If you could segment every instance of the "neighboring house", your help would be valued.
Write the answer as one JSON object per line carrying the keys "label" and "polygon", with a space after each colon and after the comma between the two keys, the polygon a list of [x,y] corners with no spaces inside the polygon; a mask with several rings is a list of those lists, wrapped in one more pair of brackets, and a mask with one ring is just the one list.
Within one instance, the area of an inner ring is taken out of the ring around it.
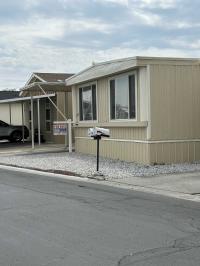
{"label": "neighboring house", "polygon": [[121,160],[138,162],[147,164],[185,162],[200,160],[200,61],[196,59],[136,57],[95,64],[70,78],[66,80],[66,86],[72,86],[73,104],[73,117],[75,136],[75,150],[79,152],[92,154],[96,154],[96,141],[92,140],[87,134],[88,128],[97,126],[109,128],[111,134],[110,138],[103,138],[100,145],[101,155],[107,157]]}
{"label": "neighboring house", "polygon": [[12,100],[10,99],[18,98],[20,92],[18,91],[4,90],[6,91],[0,91],[0,101],[5,101],[5,103],[0,104],[0,120],[2,120],[6,122],[7,123],[15,125],[21,125],[22,123],[22,107],[21,103],[14,103],[10,101],[10,102],[6,100]]}
{"label": "neighboring house", "polygon": [[[57,105],[59,109],[64,115],[68,119],[72,118],[72,97],[71,88],[67,88],[65,84],[65,80],[74,74],[60,73],[33,73],[28,81],[25,86],[21,90],[20,96],[23,97],[40,97],[46,94],[50,96],[52,101]],[[44,98],[34,100],[33,108],[34,118],[34,130],[38,128],[38,104],[39,106],[39,116],[41,131],[44,137],[45,141],[50,142],[61,143],[65,143],[65,136],[53,136],[53,130],[52,126],[54,121],[64,121],[64,119],[49,100],[47,96]],[[29,103],[26,105],[25,109],[26,121],[28,118],[29,130],[31,127],[31,103],[29,99]]]}

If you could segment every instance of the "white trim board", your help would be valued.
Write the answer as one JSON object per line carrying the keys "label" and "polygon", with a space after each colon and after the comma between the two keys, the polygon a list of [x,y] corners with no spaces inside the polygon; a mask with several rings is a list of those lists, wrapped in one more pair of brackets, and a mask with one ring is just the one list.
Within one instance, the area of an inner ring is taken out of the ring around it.
{"label": "white trim board", "polygon": [[[156,141],[142,140],[124,139],[118,139],[106,138],[102,138],[103,141],[107,141],[124,142],[130,142],[137,143],[150,144],[169,143],[181,143],[196,142],[200,142],[200,139],[194,139],[178,140],[160,140]],[[75,139],[83,139],[94,140],[91,137],[75,137]]]}

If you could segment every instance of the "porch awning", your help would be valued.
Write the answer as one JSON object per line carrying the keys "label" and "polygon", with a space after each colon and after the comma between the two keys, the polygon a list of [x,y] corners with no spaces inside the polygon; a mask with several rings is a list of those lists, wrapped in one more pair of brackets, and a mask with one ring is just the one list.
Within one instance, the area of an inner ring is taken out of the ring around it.
{"label": "porch awning", "polygon": [[24,93],[22,92],[30,92],[41,91],[40,86],[46,91],[59,92],[71,92],[71,86],[67,86],[65,82],[63,81],[58,81],[56,82],[34,82],[21,88],[21,92],[20,95]]}

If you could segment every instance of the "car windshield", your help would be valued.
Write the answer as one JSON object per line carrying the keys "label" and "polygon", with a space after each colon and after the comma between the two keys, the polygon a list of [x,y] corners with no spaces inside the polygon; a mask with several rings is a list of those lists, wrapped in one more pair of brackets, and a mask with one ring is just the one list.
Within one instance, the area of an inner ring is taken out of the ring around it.
{"label": "car windshield", "polygon": [[7,127],[9,125],[3,121],[0,120],[0,126],[5,127]]}

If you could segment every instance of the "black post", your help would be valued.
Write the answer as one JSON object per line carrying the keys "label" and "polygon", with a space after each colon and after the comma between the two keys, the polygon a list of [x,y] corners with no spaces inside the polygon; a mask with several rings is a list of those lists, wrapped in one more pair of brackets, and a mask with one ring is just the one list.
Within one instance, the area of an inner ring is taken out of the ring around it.
{"label": "black post", "polygon": [[101,138],[101,136],[97,136],[96,140],[97,138],[97,173],[99,170],[99,141]]}

